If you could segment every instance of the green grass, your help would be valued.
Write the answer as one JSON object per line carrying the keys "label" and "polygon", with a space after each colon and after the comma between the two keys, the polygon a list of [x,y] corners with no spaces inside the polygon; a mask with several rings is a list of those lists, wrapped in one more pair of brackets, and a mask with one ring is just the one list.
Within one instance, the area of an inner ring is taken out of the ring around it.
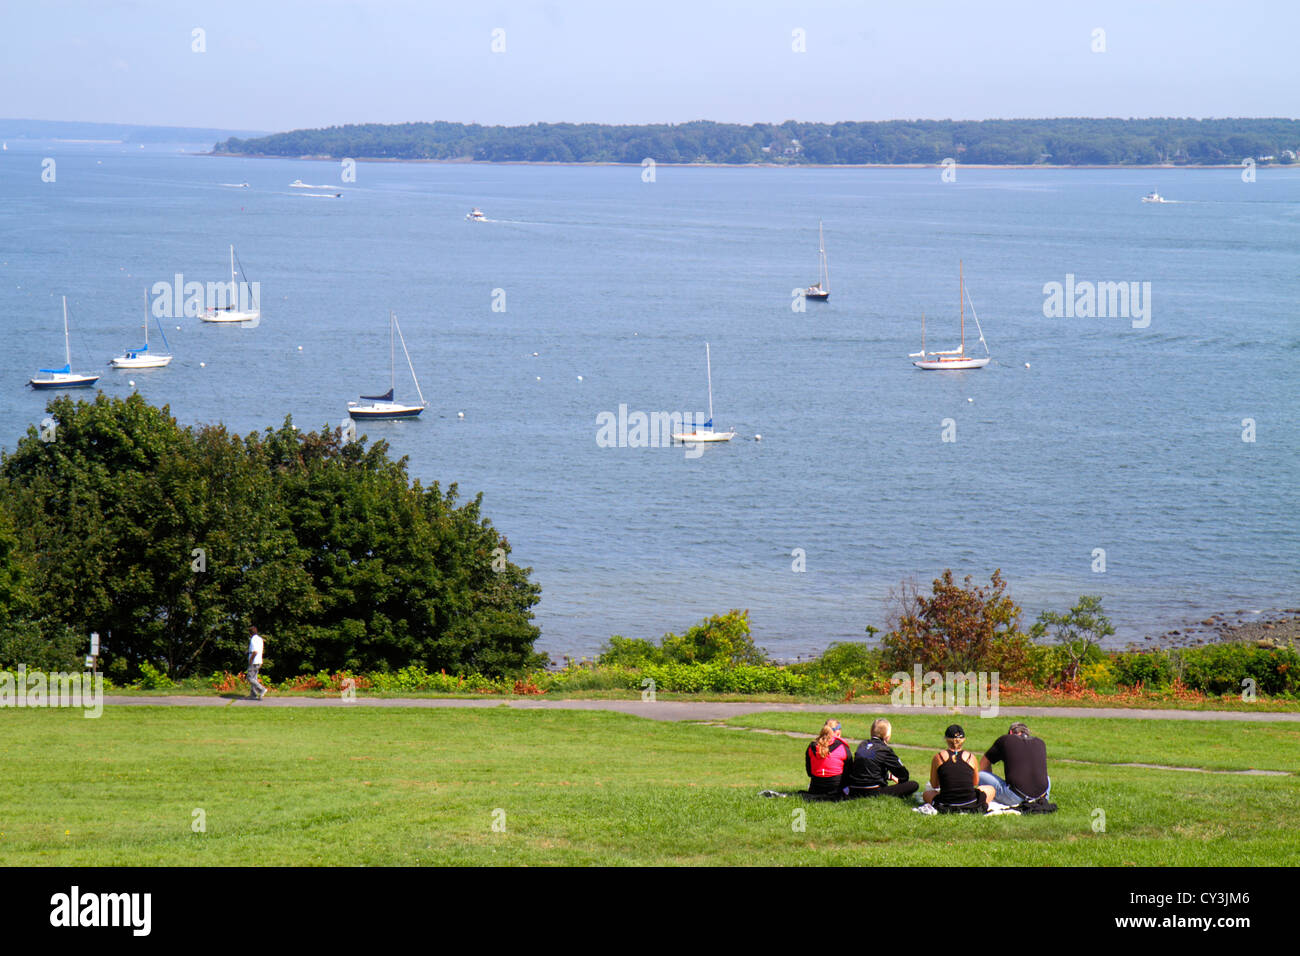
{"label": "green grass", "polygon": [[[795,790],[805,785],[801,742],[786,737],[655,721],[603,712],[484,709],[297,709],[120,707],[93,721],[69,710],[7,710],[0,752],[0,864],[8,865],[821,864],[872,865],[1295,865],[1300,862],[1300,834],[1291,820],[1300,790],[1297,777],[1245,777],[1060,763],[1052,767],[1056,815],[1018,818],[924,817],[894,799],[829,805],[757,797],[761,788]],[[1295,753],[1295,730],[1285,725],[1041,718],[1031,722],[1056,754],[1092,754],[1111,761],[1140,759],[1114,741],[1175,741],[1186,755],[1172,760],[1164,747],[1139,744],[1181,765],[1241,762],[1234,754],[1277,754],[1276,763]],[[896,731],[930,747],[945,717],[896,720]],[[754,714],[752,724],[815,731],[817,715]],[[206,833],[190,831],[195,807],[206,812]],[[920,770],[926,755],[904,750],[904,761]],[[493,832],[493,810],[505,810],[505,832]],[[1106,832],[1094,832],[1095,808],[1106,812]],[[796,810],[806,812],[806,830],[792,830]]]}

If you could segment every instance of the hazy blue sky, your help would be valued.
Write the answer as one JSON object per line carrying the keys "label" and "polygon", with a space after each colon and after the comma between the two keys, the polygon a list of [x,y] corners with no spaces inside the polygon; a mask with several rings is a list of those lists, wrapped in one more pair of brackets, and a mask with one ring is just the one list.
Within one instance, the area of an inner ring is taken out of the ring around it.
{"label": "hazy blue sky", "polygon": [[[24,2],[0,0],[0,117],[279,130],[346,123],[434,120],[511,124],[545,121],[678,122],[702,118],[736,122],[1071,116],[1300,116],[1300,0],[1253,2],[929,2],[722,0],[578,0],[422,2],[327,0],[223,0],[219,2]],[[492,53],[492,30],[505,30],[505,53]],[[192,52],[194,28],[205,30],[206,53]],[[1094,28],[1105,29],[1105,53],[1092,53]],[[806,31],[806,53],[791,50],[795,29]]]}

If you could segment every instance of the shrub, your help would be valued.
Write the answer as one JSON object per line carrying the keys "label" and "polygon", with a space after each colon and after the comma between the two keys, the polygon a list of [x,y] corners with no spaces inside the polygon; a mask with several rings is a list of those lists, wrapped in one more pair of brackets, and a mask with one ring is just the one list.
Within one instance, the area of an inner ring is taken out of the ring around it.
{"label": "shrub", "polygon": [[1078,681],[1083,687],[1094,690],[1110,690],[1116,686],[1115,676],[1108,663],[1104,660],[1097,660],[1086,664],[1079,670]]}
{"label": "shrub", "polygon": [[1212,694],[1242,693],[1244,680],[1253,680],[1257,694],[1290,695],[1300,692],[1300,654],[1290,648],[1263,648],[1247,644],[1229,643],[1184,650],[1179,653],[1183,669],[1182,680],[1190,688]]}
{"label": "shrub", "polygon": [[1118,654],[1111,658],[1110,664],[1118,685],[1134,687],[1140,684],[1146,688],[1152,689],[1169,686],[1174,676],[1174,669],[1168,653],[1163,651],[1154,652],[1128,652]]}
{"label": "shrub", "polygon": [[790,673],[808,678],[805,688],[824,696],[838,696],[849,692],[858,693],[877,683],[888,682],[881,665],[882,652],[862,642],[838,642],[833,644],[819,657],[813,660],[792,665],[788,668]]}
{"label": "shrub", "polygon": [[995,638],[991,643],[989,669],[999,673],[1000,681],[1011,684],[1028,683],[1041,685],[1046,682],[1049,671],[1044,667],[1046,655],[1040,652],[1047,650],[1036,645],[1025,633],[1017,631]]}
{"label": "shrub", "polygon": [[918,662],[924,670],[949,671],[990,670],[996,661],[995,643],[1018,633],[1021,610],[1005,593],[1006,583],[998,569],[992,574],[990,587],[973,586],[971,576],[965,577],[965,587],[956,584],[950,569],[933,582],[932,596],[922,595],[913,583],[905,582],[897,599],[899,606],[894,616],[892,629],[883,640],[886,667],[895,671],[910,671]]}
{"label": "shrub", "polygon": [[140,663],[139,668],[141,675],[138,682],[140,687],[147,690],[172,689],[176,684],[162,671],[146,660]]}
{"label": "shrub", "polygon": [[800,694],[812,683],[808,678],[777,666],[741,665],[733,667],[716,663],[694,664],[671,663],[662,665],[649,665],[638,674],[632,675],[630,689],[640,689],[645,678],[653,679],[656,690],[689,693],[711,692],[752,694],[757,693]]}
{"label": "shrub", "polygon": [[663,651],[651,641],[638,638],[626,638],[619,635],[613,635],[597,659],[598,665],[605,666],[638,667],[648,663],[661,663],[665,660]]}
{"label": "shrub", "polygon": [[762,664],[766,659],[766,653],[755,646],[751,637],[747,611],[733,609],[725,614],[713,616],[692,627],[682,636],[666,634],[661,645],[664,659],[686,663],[701,663],[718,662],[736,664]]}

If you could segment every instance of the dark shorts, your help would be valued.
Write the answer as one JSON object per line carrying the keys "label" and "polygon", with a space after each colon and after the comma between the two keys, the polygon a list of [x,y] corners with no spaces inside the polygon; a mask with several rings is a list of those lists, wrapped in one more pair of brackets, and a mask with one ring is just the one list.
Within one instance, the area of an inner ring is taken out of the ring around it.
{"label": "dark shorts", "polygon": [[932,805],[939,813],[970,813],[981,814],[987,812],[987,795],[982,791],[976,791],[974,798],[956,803],[940,802],[941,794],[935,798]]}
{"label": "dark shorts", "polygon": [[852,799],[869,797],[886,796],[906,797],[915,793],[919,789],[916,781],[910,780],[903,782],[869,788],[850,787],[848,797]]}

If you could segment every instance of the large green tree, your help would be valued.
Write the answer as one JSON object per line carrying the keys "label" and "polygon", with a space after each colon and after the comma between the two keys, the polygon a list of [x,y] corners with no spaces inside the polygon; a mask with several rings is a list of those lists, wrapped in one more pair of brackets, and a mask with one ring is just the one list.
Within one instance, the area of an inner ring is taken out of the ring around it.
{"label": "large green tree", "polygon": [[[508,673],[540,662],[531,610],[541,591],[508,557],[509,545],[480,514],[480,499],[458,506],[454,486],[446,493],[409,481],[406,462],[389,459],[385,443],[343,442],[337,432],[301,433],[288,420],[278,429],[241,438],[218,426],[186,428],[136,395],[120,401],[100,394],[93,402],[56,398],[47,409],[58,424],[51,442],[32,429],[0,466],[0,506],[14,516],[17,563],[26,569],[26,596],[55,630],[100,631],[109,673],[134,673],[145,660],[175,676],[240,665],[250,622],[269,634],[267,670],[274,674],[341,667],[373,669],[420,663],[429,668]],[[5,535],[0,520],[0,601],[5,600]]]}

